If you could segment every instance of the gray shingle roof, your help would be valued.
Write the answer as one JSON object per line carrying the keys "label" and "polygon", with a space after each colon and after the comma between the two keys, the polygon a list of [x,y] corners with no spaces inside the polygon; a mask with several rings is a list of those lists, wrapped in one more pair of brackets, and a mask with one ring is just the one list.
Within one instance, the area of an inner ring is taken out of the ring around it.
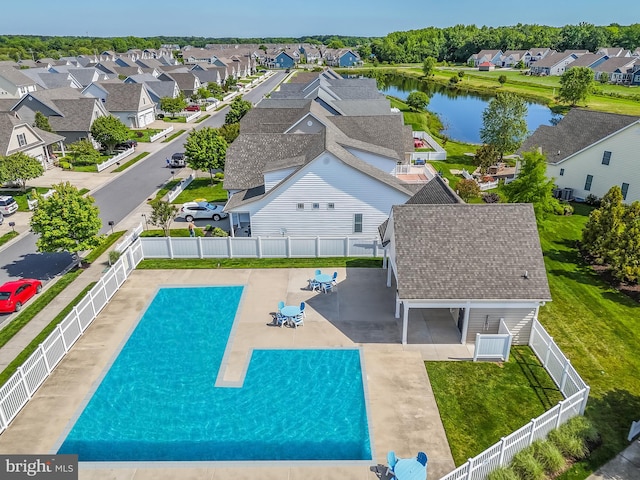
{"label": "gray shingle roof", "polygon": [[407,150],[407,146],[412,140],[411,135],[404,126],[402,115],[385,115],[383,116],[336,116],[328,117],[328,121],[332,122],[342,132],[348,137],[352,139],[356,139],[370,144],[391,149],[396,152],[398,156],[398,160],[404,163],[405,152],[414,150],[413,149]]}
{"label": "gray shingle roof", "polygon": [[64,116],[48,116],[50,125],[54,131],[58,133],[71,132],[86,132],[90,131],[92,120],[93,122],[93,112],[97,102],[100,102],[95,98],[84,97],[77,99],[63,99],[53,100],[58,110],[62,112]]}
{"label": "gray shingle roof", "polygon": [[117,83],[101,82],[100,85],[109,93],[105,103],[106,109],[111,112],[139,111],[140,105],[140,99],[143,93],[144,86],[142,84],[130,83]]}
{"label": "gray shingle roof", "polygon": [[241,133],[283,133],[296,122],[309,112],[310,103],[308,100],[306,104],[300,108],[260,108],[252,109],[241,119],[240,128]]}
{"label": "gray shingle roof", "polygon": [[457,204],[453,205],[399,205],[392,208],[398,282],[398,294],[401,299],[498,300],[522,300],[547,301],[551,299],[533,208],[530,204]]}
{"label": "gray shingle roof", "polygon": [[615,69],[628,67],[638,60],[632,57],[612,57],[592,69],[596,72],[605,72],[610,73],[615,71]]}
{"label": "gray shingle roof", "polygon": [[556,126],[541,126],[529,137],[525,141],[519,151],[520,153],[536,149],[540,147],[548,162],[554,164],[559,162],[619,130],[640,120],[640,117],[607,113],[572,108]]}
{"label": "gray shingle roof", "polygon": [[462,200],[439,175],[437,175],[425,185],[405,203],[408,204],[447,204],[464,203]]}
{"label": "gray shingle roof", "polygon": [[9,82],[17,87],[22,86],[34,85],[36,82],[31,79],[27,76],[23,74],[20,70],[9,66],[2,66],[0,69],[0,77],[4,78]]}

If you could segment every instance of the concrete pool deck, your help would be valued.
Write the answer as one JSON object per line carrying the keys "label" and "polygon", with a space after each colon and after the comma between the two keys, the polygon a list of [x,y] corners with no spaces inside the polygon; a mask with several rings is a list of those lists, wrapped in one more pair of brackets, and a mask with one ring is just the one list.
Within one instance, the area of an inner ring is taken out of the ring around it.
{"label": "concrete pool deck", "polygon": [[[159,287],[181,285],[244,285],[245,289],[225,357],[223,380],[235,383],[242,380],[251,350],[261,348],[362,347],[367,389],[370,434],[374,456],[370,465],[358,462],[280,462],[187,464],[119,466],[115,464],[81,465],[79,478],[83,480],[104,479],[152,480],[173,479],[317,479],[330,478],[353,479],[373,479],[377,477],[369,468],[376,464],[385,464],[388,450],[394,450],[399,457],[415,456],[418,451],[425,451],[429,457],[428,477],[436,480],[453,469],[454,465],[424,364],[425,359],[455,359],[470,358],[474,347],[442,342],[451,336],[453,319],[426,320],[412,310],[408,341],[429,339],[441,343],[400,345],[401,321],[394,318],[394,289],[385,287],[386,270],[378,269],[338,268],[338,287],[335,292],[326,294],[310,291],[306,288],[312,269],[198,270],[136,270],[131,276],[0,438],[0,453],[53,453],[81,407]],[[281,299],[287,304],[307,303],[305,325],[297,328],[278,328],[271,325],[272,313]]]}

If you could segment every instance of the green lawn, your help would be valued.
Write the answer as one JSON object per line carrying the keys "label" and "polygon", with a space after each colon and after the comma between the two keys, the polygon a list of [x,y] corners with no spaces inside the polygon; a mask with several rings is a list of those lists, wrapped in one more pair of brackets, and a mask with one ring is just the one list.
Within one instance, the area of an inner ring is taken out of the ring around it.
{"label": "green lawn", "polygon": [[136,163],[140,160],[149,155],[149,152],[143,152],[132,159],[121,165],[115,169],[114,169],[112,173],[115,173],[123,171]]}
{"label": "green lawn", "polygon": [[628,445],[626,439],[632,420],[640,420],[640,357],[638,349],[640,345],[640,329],[637,322],[640,317],[640,305],[602,282],[589,266],[583,263],[575,247],[575,241],[579,239],[590,208],[584,205],[575,205],[575,211],[573,216],[553,216],[539,229],[553,301],[541,308],[539,318],[577,370],[591,388],[586,414],[595,424],[602,436],[603,444],[589,459],[576,465],[564,478],[582,478],[612,457]]}
{"label": "green lawn", "polygon": [[11,240],[19,235],[19,233],[14,230],[11,231],[1,236],[0,237],[0,246],[5,244],[7,243]]}
{"label": "green lawn", "polygon": [[455,463],[459,466],[495,443],[505,436],[523,426],[532,419],[540,415],[564,398],[535,356],[529,347],[513,347],[508,363],[478,362],[425,362],[438,407]]}
{"label": "green lawn", "polygon": [[151,136],[161,132],[161,129],[153,129],[149,128],[147,129],[139,130],[135,130],[129,129],[129,139],[134,140],[138,142],[145,142],[149,143]]}
{"label": "green lawn", "polygon": [[158,200],[162,199],[165,195],[177,185],[179,184],[181,179],[175,179],[168,182],[157,192],[156,196],[152,201]]}
{"label": "green lawn", "polygon": [[210,114],[206,114],[197,119],[194,123],[200,123],[202,122],[211,116]]}
{"label": "green lawn", "polygon": [[182,129],[182,130],[173,131],[175,132],[167,138],[162,141],[162,143],[167,143],[171,141],[184,133],[187,130]]}
{"label": "green lawn", "polygon": [[23,212],[28,212],[29,210],[27,201],[27,197],[34,188],[39,194],[43,194],[49,191],[51,187],[35,187],[27,186],[26,193],[22,192],[22,190],[17,190],[3,189],[0,193],[2,195],[6,195],[11,196],[15,199],[18,206],[18,211]]}
{"label": "green lawn", "polygon": [[[187,225],[185,224],[184,228],[179,228],[169,229],[170,237],[189,237],[189,231]],[[164,231],[160,229],[155,229],[151,230],[147,230],[143,231],[140,235],[142,237],[164,237]],[[202,228],[196,228],[195,231],[197,237],[203,237],[204,235]]]}
{"label": "green lawn", "polygon": [[166,117],[166,115],[163,119],[164,122],[179,123],[186,123],[186,117]]}
{"label": "green lawn", "polygon": [[214,181],[214,186],[212,186],[210,177],[201,177],[193,180],[186,188],[172,203],[175,204],[180,204],[197,199],[203,198],[211,202],[226,202],[227,198],[227,194],[225,190],[222,189],[222,181]]}
{"label": "green lawn", "polygon": [[124,235],[127,231],[117,231],[113,233],[106,236],[100,245],[91,251],[83,260],[84,262],[88,263],[92,263],[98,259],[104,252]]}

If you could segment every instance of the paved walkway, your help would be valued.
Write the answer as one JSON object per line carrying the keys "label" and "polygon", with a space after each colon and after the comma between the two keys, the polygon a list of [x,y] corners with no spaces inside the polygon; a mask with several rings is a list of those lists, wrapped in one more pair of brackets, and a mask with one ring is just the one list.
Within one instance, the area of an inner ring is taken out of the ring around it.
{"label": "paved walkway", "polygon": [[586,479],[588,480],[635,480],[640,479],[640,438],[635,440],[632,444],[619,454],[612,460]]}

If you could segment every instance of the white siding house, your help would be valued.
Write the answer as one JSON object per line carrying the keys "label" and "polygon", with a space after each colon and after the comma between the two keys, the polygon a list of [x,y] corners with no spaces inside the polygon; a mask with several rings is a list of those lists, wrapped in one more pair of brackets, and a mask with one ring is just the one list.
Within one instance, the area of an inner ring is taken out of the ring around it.
{"label": "white siding house", "polygon": [[[390,205],[405,203],[410,196],[410,192],[398,190],[344,163],[329,152],[324,153],[269,190],[269,195],[238,207],[225,210],[234,214],[247,213],[251,219],[251,236],[320,236],[324,237],[339,236],[355,236],[375,239],[378,233],[378,227],[387,219]],[[275,180],[274,175],[265,176],[265,188],[272,183],[266,179]]]}
{"label": "white siding house", "polygon": [[640,200],[640,169],[638,165],[638,157],[640,150],[640,118],[629,116],[577,110],[573,110],[554,127],[541,127],[526,141],[521,150],[525,151],[534,148],[541,148],[547,159],[547,176],[554,179],[557,187],[573,189],[573,196],[579,200],[585,199],[589,194],[602,198],[613,185],[621,186],[626,203]]}

